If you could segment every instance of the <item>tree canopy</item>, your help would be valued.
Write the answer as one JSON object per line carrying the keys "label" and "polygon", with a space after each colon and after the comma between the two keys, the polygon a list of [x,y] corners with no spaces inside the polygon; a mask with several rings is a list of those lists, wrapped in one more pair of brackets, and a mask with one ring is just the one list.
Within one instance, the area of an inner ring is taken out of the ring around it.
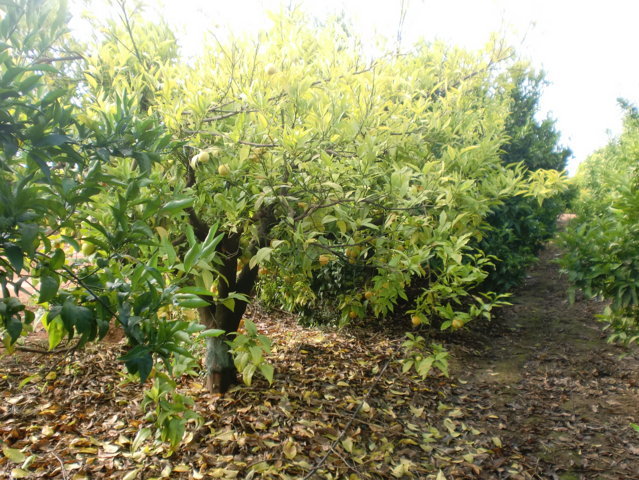
{"label": "tree canopy", "polygon": [[[248,384],[256,371],[272,381],[273,370],[265,359],[271,343],[249,322],[238,332],[245,310],[259,283],[261,294],[290,308],[318,301],[317,279],[324,272],[347,271],[350,279],[331,291],[341,325],[357,319],[386,318],[402,301],[415,326],[432,324],[457,330],[476,317],[488,317],[504,297],[481,287],[496,259],[480,247],[491,214],[507,202],[524,197],[539,203],[557,194],[564,182],[557,168],[566,155],[553,149],[538,152],[545,140],[557,143],[552,125],[522,123],[536,104],[535,93],[527,94],[522,78],[508,73],[515,60],[513,51],[495,39],[480,53],[426,42],[405,53],[390,53],[370,60],[339,20],[316,24],[297,8],[275,17],[272,29],[252,38],[214,39],[198,60],[181,59],[172,31],[119,1],[120,21],[97,20],[95,40],[78,53],[65,28],[67,18],[63,2],[10,1],[0,25],[2,55],[1,138],[0,266],[5,347],[10,349],[38,318],[47,329],[52,349],[65,337],[80,336],[78,345],[103,337],[115,321],[125,332],[130,348],[122,358],[131,373],[154,378],[154,401],[166,400],[157,417],[172,442],[178,442],[189,419],[188,400],[170,392],[171,376],[196,366],[191,347],[195,339],[207,339],[206,368],[210,390],[224,392],[235,380],[237,369]],[[424,376],[436,364],[438,346],[405,364]],[[19,292],[36,293],[35,306],[25,306]],[[411,336],[409,347],[424,347],[424,338]],[[199,321],[188,312],[198,308]]]}

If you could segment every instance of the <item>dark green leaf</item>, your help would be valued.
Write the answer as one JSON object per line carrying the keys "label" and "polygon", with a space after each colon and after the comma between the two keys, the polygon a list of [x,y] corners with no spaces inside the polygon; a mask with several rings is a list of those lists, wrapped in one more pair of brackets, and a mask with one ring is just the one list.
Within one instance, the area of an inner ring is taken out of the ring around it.
{"label": "dark green leaf", "polygon": [[40,293],[38,303],[48,302],[53,299],[56,295],[59,287],[59,278],[57,274],[46,274],[41,277]]}
{"label": "dark green leaf", "polygon": [[19,338],[22,331],[22,324],[19,318],[15,316],[11,316],[6,322],[5,327],[10,336],[12,345]]}
{"label": "dark green leaf", "polygon": [[19,246],[11,244],[5,244],[5,253],[15,271],[19,274],[22,270],[24,265],[24,252]]}
{"label": "dark green leaf", "polygon": [[119,359],[124,361],[127,368],[131,374],[138,374],[142,383],[148,378],[153,366],[153,359],[151,354],[146,347],[136,346],[132,350]]}

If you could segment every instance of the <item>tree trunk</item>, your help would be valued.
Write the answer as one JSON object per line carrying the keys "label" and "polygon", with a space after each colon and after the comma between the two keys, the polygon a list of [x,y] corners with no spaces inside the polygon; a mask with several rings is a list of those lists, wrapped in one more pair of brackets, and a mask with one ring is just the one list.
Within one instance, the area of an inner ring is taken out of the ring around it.
{"label": "tree trunk", "polygon": [[[227,341],[233,340],[231,334],[236,331],[248,305],[247,302],[236,300],[234,311],[219,303],[199,309],[200,322],[208,328],[224,330],[225,334],[207,339],[207,348],[205,360],[207,379],[207,387],[210,392],[223,394],[233,385],[238,383],[237,372]],[[227,255],[220,272],[227,281],[221,280],[218,288],[220,297],[225,298],[231,292],[241,293],[248,296],[251,294],[257,279],[257,266],[250,268],[246,264],[237,276],[237,255]],[[228,236],[224,242],[228,244],[223,247],[225,252],[236,252],[239,241],[239,237]]]}
{"label": "tree trunk", "polygon": [[[211,337],[207,339],[207,346],[205,360],[205,366],[207,377],[206,384],[209,391],[213,393],[224,393],[233,385],[237,382],[237,373],[230,350],[230,348],[226,342],[230,340],[229,335],[225,334],[218,337]],[[222,329],[229,333],[236,330],[227,330],[224,326],[224,318],[218,318],[216,305],[211,307],[200,309],[200,318],[207,328],[213,328]]]}
{"label": "tree trunk", "polygon": [[[232,312],[219,302],[199,309],[200,322],[208,328],[221,329],[226,334],[207,339],[207,348],[205,362],[207,377],[207,387],[211,393],[225,393],[232,385],[237,383],[237,371],[227,341],[233,340],[231,334],[236,331],[248,305],[247,302],[236,300]],[[219,272],[221,276],[218,286],[219,298],[226,298],[231,291],[250,296],[257,280],[258,266],[251,268],[246,263],[238,276],[237,271],[238,259],[241,253],[240,248],[241,231],[226,233],[217,250],[224,260]],[[268,234],[274,222],[273,206],[263,206],[252,219],[258,226],[258,241],[250,244],[246,250],[253,255],[259,248],[268,245]],[[200,220],[193,209],[187,209],[191,223],[199,240],[204,241],[210,229]],[[187,184],[193,185],[195,180],[193,171],[188,167]]]}

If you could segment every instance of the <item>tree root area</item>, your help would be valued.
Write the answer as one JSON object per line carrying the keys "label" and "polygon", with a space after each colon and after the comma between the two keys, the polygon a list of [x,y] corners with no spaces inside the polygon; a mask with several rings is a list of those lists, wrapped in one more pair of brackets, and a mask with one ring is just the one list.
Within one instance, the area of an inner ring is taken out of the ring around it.
{"label": "tree root area", "polygon": [[[600,325],[593,318],[604,305],[581,299],[571,306],[566,300],[567,285],[553,262],[559,251],[550,244],[508,307],[491,323],[446,336],[437,335],[452,352],[450,379],[435,374],[424,381],[401,372],[403,334],[396,329],[351,327],[345,330],[300,327],[292,316],[253,308],[247,315],[275,342],[270,358],[277,372],[272,386],[257,377],[251,386],[236,386],[223,396],[207,393],[203,377],[182,377],[179,390],[195,397],[195,406],[205,421],[200,427],[189,426],[182,446],[175,451],[154,436],[142,437],[137,433],[153,424],[140,407],[144,391],[138,383],[128,381],[117,359],[124,347],[120,341],[58,355],[41,355],[24,352],[0,359],[0,438],[3,443],[0,477],[81,479],[220,478],[326,478],[367,479],[390,478],[459,479],[639,479],[639,434],[630,425],[639,422],[639,356],[621,347],[607,344]],[[37,336],[26,343],[32,348],[43,339]]]}

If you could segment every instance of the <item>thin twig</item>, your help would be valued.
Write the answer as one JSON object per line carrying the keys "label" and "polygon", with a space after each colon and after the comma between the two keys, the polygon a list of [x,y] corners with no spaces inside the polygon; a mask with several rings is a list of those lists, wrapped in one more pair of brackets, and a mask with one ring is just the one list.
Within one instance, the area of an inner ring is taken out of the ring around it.
{"label": "thin twig", "polygon": [[337,450],[333,449],[331,449],[332,452],[340,458],[345,465],[359,476],[359,478],[364,478],[364,475],[354,466],[349,463]]}
{"label": "thin twig", "polygon": [[224,113],[218,116],[212,117],[208,117],[203,119],[202,122],[207,123],[209,123],[221,120],[235,116],[244,113],[253,113],[257,111],[255,110],[240,110],[236,111],[232,111]]}
{"label": "thin twig", "polygon": [[369,388],[366,394],[339,435],[333,442],[327,452],[305,477],[302,480],[307,480],[317,473],[317,472],[325,462],[330,454],[341,440],[344,436],[354,421],[357,415],[368,398],[381,379],[391,360],[389,358],[385,363],[380,372],[373,383]]}
{"label": "thin twig", "polygon": [[48,57],[39,58],[35,60],[35,63],[44,64],[50,64],[56,62],[62,61],[66,61],[83,60],[84,56],[83,56],[79,54],[76,55],[60,57],[46,58]]}
{"label": "thin twig", "polygon": [[273,148],[279,146],[278,144],[274,143],[258,143],[247,141],[240,140],[236,141],[232,140],[229,136],[220,132],[204,130],[184,130],[184,133],[189,134],[200,134],[205,135],[218,136],[223,138],[234,142],[239,144],[246,145],[259,148]]}
{"label": "thin twig", "polygon": [[53,456],[57,457],[56,458],[59,462],[61,466],[61,472],[64,480],[68,480],[68,474],[65,468],[64,464],[62,460],[55,452],[51,452]]}
{"label": "thin twig", "polygon": [[118,2],[122,12],[121,20],[122,19],[124,23],[133,46],[134,53],[140,64],[144,66],[145,64],[136,43],[128,13],[127,13],[125,4],[125,0],[121,0]]}
{"label": "thin twig", "polygon": [[23,346],[16,346],[15,349],[20,351],[40,354],[51,355],[62,353],[67,353],[77,349],[79,342],[74,345],[63,349],[49,350],[45,350],[39,349]]}

